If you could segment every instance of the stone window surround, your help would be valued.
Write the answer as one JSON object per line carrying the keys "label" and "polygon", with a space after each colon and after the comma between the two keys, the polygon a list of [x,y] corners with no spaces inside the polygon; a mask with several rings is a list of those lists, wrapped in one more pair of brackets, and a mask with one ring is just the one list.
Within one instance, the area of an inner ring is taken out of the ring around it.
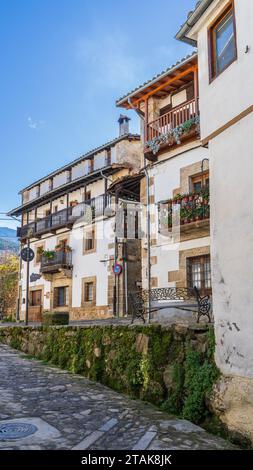
{"label": "stone window surround", "polygon": [[[88,276],[90,277],[86,277],[82,278],[81,300],[81,306],[84,307],[96,306],[96,291],[97,277],[95,276]],[[85,285],[88,283],[93,283],[93,300],[91,301],[85,301]]]}
{"label": "stone window surround", "polygon": [[36,244],[34,248],[35,248],[34,266],[40,266],[41,262],[42,261],[37,261],[37,252],[38,248],[40,248],[41,247],[44,251],[45,249],[45,240],[44,242],[40,242]]}
{"label": "stone window surround", "polygon": [[[50,301],[50,307],[51,311],[66,311],[68,312],[72,305],[72,279],[65,279],[58,277],[51,281]],[[58,287],[68,287],[69,289],[69,305],[67,306],[55,307],[54,304],[54,289]]]}
{"label": "stone window surround", "polygon": [[[176,196],[178,193],[183,194],[187,194],[191,192],[192,190],[191,184],[192,182],[192,178],[196,176],[201,175],[201,171],[202,161],[199,161],[184,167],[180,169],[180,187],[173,190],[173,196]],[[207,163],[205,163],[204,168],[204,174],[206,174],[208,170],[207,165]]]}
{"label": "stone window surround", "polygon": [[189,258],[206,255],[210,255],[210,246],[206,246],[204,247],[200,247],[184,250],[179,251],[179,268],[178,270],[170,271],[168,273],[168,282],[174,282],[177,288],[178,287],[187,287],[187,259]]}
{"label": "stone window surround", "polygon": [[[69,294],[70,296],[69,286],[58,286],[53,288],[53,307],[54,309],[69,308]],[[58,291],[57,294],[55,291],[60,289],[64,289],[64,305],[58,305],[59,295]],[[68,289],[67,294],[66,296],[66,289]],[[57,299],[57,303],[55,302]],[[55,296],[56,293],[56,298]]]}
{"label": "stone window surround", "polygon": [[[97,251],[97,235],[96,224],[92,224],[84,228],[83,237],[83,255],[94,253]],[[94,232],[94,245],[92,249],[88,250],[87,250],[85,246],[86,242],[86,238],[85,235],[86,233],[91,231],[92,229]]]}

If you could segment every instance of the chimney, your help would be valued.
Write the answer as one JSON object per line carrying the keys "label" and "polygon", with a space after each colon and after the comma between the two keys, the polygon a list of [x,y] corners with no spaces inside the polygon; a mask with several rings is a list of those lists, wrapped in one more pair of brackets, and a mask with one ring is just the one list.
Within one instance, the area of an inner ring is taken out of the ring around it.
{"label": "chimney", "polygon": [[119,136],[123,136],[124,135],[129,134],[129,124],[130,118],[128,116],[124,115],[121,114],[118,120],[119,126]]}

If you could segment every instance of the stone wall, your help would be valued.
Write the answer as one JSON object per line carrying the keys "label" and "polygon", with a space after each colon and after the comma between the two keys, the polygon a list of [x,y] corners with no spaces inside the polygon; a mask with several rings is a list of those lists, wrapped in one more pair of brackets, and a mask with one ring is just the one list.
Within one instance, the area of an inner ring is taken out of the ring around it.
{"label": "stone wall", "polygon": [[212,389],[213,382],[219,376],[213,360],[214,343],[213,338],[213,330],[204,325],[198,325],[190,327],[178,325],[163,326],[154,324],[149,326],[135,325],[114,326],[110,325],[75,327],[70,326],[62,327],[8,327],[0,329],[0,341],[31,355],[37,358],[100,382],[122,393],[151,402],[167,411],[181,416],[197,423],[202,423],[211,417],[206,405],[206,397]]}

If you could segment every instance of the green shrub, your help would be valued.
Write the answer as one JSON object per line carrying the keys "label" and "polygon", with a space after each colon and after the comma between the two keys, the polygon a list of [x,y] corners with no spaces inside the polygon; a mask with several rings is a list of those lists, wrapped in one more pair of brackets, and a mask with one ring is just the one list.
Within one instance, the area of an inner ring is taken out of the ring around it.
{"label": "green shrub", "polygon": [[47,312],[43,314],[43,321],[42,319],[43,324],[48,326],[53,325],[68,325],[69,323],[69,313],[67,312]]}

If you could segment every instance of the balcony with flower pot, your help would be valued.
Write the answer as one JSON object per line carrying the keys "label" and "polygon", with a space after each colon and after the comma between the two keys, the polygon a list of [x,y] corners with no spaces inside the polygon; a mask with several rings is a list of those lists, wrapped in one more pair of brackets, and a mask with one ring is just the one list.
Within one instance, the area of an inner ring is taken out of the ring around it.
{"label": "balcony with flower pot", "polygon": [[200,191],[187,194],[179,194],[167,201],[160,202],[158,206],[159,216],[159,233],[164,234],[171,232],[173,228],[180,227],[181,240],[183,239],[209,236],[210,232],[210,215],[209,192],[209,188],[207,187]]}
{"label": "balcony with flower pot", "polygon": [[72,271],[72,248],[67,245],[63,247],[61,244],[58,244],[54,250],[43,250],[41,258],[41,270],[40,268],[42,274],[53,274],[59,272],[63,270]]}

